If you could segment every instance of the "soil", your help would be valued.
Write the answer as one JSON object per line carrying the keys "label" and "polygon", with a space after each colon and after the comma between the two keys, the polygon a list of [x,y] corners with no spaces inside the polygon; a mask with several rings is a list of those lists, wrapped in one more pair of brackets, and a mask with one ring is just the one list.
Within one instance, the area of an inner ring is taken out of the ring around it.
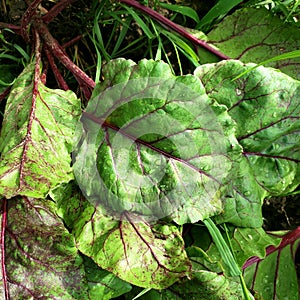
{"label": "soil", "polygon": [[299,207],[300,194],[298,195],[294,195],[285,197],[281,197],[266,199],[263,206],[264,228],[267,231],[290,230],[297,228],[300,224],[300,205]]}

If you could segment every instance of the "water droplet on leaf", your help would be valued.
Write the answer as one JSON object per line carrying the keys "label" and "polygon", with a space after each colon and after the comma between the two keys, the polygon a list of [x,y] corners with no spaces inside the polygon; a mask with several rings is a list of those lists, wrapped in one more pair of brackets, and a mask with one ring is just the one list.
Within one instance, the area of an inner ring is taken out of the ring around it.
{"label": "water droplet on leaf", "polygon": [[238,96],[242,95],[242,90],[236,88],[235,90],[236,92],[237,97]]}

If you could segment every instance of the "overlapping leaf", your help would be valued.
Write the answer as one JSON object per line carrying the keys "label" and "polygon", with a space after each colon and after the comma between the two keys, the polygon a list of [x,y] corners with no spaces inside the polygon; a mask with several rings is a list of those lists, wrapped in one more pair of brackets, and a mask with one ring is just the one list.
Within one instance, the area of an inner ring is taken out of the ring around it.
{"label": "overlapping leaf", "polygon": [[[266,248],[271,245],[278,246],[280,239],[267,235],[262,228],[241,228],[229,227],[227,234],[223,231],[223,236],[226,241],[230,238],[230,244],[235,258],[238,265],[242,267],[246,261],[246,260],[255,255],[263,260],[266,254]],[[187,252],[193,263],[194,268],[201,270],[212,271],[218,273],[224,273],[228,275],[230,274],[228,268],[223,261],[221,256],[216,246],[213,242],[206,228],[200,226],[196,226],[191,228],[190,234],[186,236]],[[198,237],[201,236],[201,241]]]}
{"label": "overlapping leaf", "polygon": [[[219,275],[216,273],[201,270],[199,271],[193,271],[193,278],[174,285],[167,289],[158,291],[159,290],[152,290],[137,299],[146,300],[184,300],[188,299],[193,300],[209,300],[232,299],[243,299],[242,289],[239,284],[238,280],[232,278],[228,278],[222,275]],[[139,293],[136,291],[131,292],[126,299],[133,299],[133,296]]]}
{"label": "overlapping leaf", "polygon": [[[208,41],[217,47],[225,54],[234,59],[238,59],[246,63],[250,62],[259,63],[270,58],[292,51],[299,48],[300,33],[297,27],[286,23],[278,17],[275,16],[270,12],[263,8],[259,9],[249,8],[238,10],[231,15],[227,17],[208,33]],[[299,80],[300,76],[299,68],[300,64],[300,58],[295,58],[278,61],[267,65],[281,70],[287,74]],[[211,58],[204,59],[203,63],[211,61]]]}
{"label": "overlapping leaf", "polygon": [[[228,227],[227,234],[223,232],[224,238],[228,240],[232,248],[233,253],[237,262],[243,269],[243,273],[247,286],[258,299],[278,299],[285,298],[288,289],[289,299],[298,299],[297,279],[294,261],[296,252],[299,245],[300,228],[298,228],[286,234],[278,233],[267,234],[262,228],[240,228]],[[186,237],[187,252],[193,264],[193,269],[211,271],[218,273],[228,274],[228,271],[215,244],[213,244],[206,228],[199,226],[194,226]]]}
{"label": "overlapping leaf", "polygon": [[108,300],[119,296],[130,291],[132,287],[129,283],[125,282],[116,276],[114,274],[100,268],[89,258],[85,257],[84,261],[86,273],[86,277],[88,281],[89,293],[89,300],[95,300],[99,299],[104,300]]}
{"label": "overlapping leaf", "polygon": [[[227,191],[228,203],[228,209],[223,217],[223,221],[233,221],[232,216],[234,204],[228,200],[235,198],[237,219],[241,213],[241,206],[247,207],[248,214],[251,210],[250,205],[258,207],[266,194],[277,195],[294,190],[299,183],[300,141],[299,133],[300,127],[300,105],[299,101],[300,91],[300,86],[299,82],[284,74],[269,68],[260,67],[250,72],[241,78],[234,81],[232,79],[238,74],[250,67],[251,65],[244,66],[240,61],[229,61],[216,64],[207,64],[196,69],[195,74],[200,77],[210,98],[228,107],[228,111],[237,124],[236,136],[243,149],[243,158],[238,167],[239,172],[233,172],[231,176],[231,187]],[[250,224],[237,221],[236,225],[249,226]],[[260,215],[258,211],[253,209],[256,217]],[[231,211],[230,216],[226,216],[228,211]],[[240,172],[241,176],[236,176]]]}
{"label": "overlapping leaf", "polygon": [[[2,225],[1,240],[5,240],[5,246],[1,247],[2,252],[1,258],[5,258],[1,265],[1,280],[0,293],[9,295],[10,299],[36,299],[40,298],[55,299],[88,299],[88,293],[82,259],[78,253],[77,249],[74,242],[74,238],[65,228],[63,222],[59,219],[55,213],[55,207],[54,203],[48,200],[42,200],[23,197],[17,197],[8,201],[7,208],[2,207],[2,218],[5,217],[7,222],[6,226]],[[8,200],[1,200],[1,207],[3,202]]]}
{"label": "overlapping leaf", "polygon": [[[126,281],[139,286],[160,289],[168,287],[181,278],[188,275],[190,268],[190,264],[184,249],[184,244],[179,230],[175,225],[160,223],[150,225],[136,215],[125,213],[121,221],[113,220],[113,218],[106,216],[92,205],[77,192],[72,193],[72,187],[65,185],[53,191],[52,196],[56,199],[58,207],[59,214],[63,216],[67,223],[72,229],[79,250],[86,255],[90,257],[101,267],[111,272]],[[66,197],[72,201],[65,201]]]}
{"label": "overlapping leaf", "polygon": [[234,136],[233,122],[226,112],[226,107],[218,104],[208,98],[200,81],[197,77],[190,75],[178,77],[173,76],[168,65],[160,61],[142,60],[136,65],[131,61],[119,59],[109,62],[103,70],[104,81],[95,90],[82,118],[83,127],[79,133],[82,137],[78,147],[74,165],[76,179],[88,199],[101,205],[115,213],[121,214],[125,211],[141,214],[150,218],[160,218],[173,214],[172,218],[179,223],[193,222],[221,212],[222,208],[218,191],[231,166],[231,161],[241,150]]}
{"label": "overlapping leaf", "polygon": [[264,259],[260,259],[257,257],[252,257],[245,263],[243,273],[247,285],[253,292],[257,298],[268,299],[283,299],[288,296],[288,300],[295,300],[299,299],[299,290],[296,270],[295,265],[295,257],[300,241],[300,227],[282,236],[282,234],[274,232],[273,240],[277,237],[283,237],[280,244],[277,248],[270,246],[267,250],[267,255]]}
{"label": "overlapping leaf", "polygon": [[34,73],[35,61],[28,65],[17,79],[12,88],[11,92],[7,101],[1,134],[0,145],[1,158],[0,165],[0,194],[8,198],[18,195],[22,195],[39,198],[45,196],[49,190],[58,184],[69,181],[72,177],[70,165],[71,160],[70,155],[72,144],[72,137],[80,112],[80,102],[72,91],[52,90],[45,87],[42,82],[38,82],[37,92],[33,89],[34,81]]}

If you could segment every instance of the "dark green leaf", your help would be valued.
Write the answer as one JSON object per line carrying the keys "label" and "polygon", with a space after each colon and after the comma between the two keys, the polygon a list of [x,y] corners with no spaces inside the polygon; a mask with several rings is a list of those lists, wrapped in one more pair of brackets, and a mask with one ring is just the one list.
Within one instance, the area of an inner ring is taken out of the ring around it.
{"label": "dark green leaf", "polygon": [[8,86],[12,85],[16,76],[15,75],[15,70],[14,66],[8,65],[0,65],[0,72],[1,76],[0,81],[0,93],[4,92],[4,91]]}
{"label": "dark green leaf", "polygon": [[[295,50],[299,48],[300,33],[298,28],[283,22],[280,18],[275,16],[270,12],[263,8],[259,9],[251,8],[244,8],[246,9],[238,10],[218,24],[208,35],[208,40],[222,52],[232,58],[240,60],[246,63],[251,62],[259,63],[276,56]],[[272,62],[268,66],[274,67],[299,80],[300,78],[300,57]]]}
{"label": "dark green leaf", "polygon": [[84,261],[86,273],[86,277],[88,281],[89,293],[89,300],[97,300],[99,299],[104,300],[108,300],[119,296],[130,291],[131,289],[131,285],[125,282],[113,274],[107,271],[102,269],[98,266],[89,258],[85,257]]}
{"label": "dark green leaf", "polygon": [[273,232],[269,237],[274,239],[282,238],[281,243],[276,247],[271,246],[267,248],[267,254],[265,258],[261,259],[256,256],[249,259],[244,265],[244,277],[248,287],[257,295],[258,299],[281,299],[298,300],[299,298],[299,292],[297,276],[295,265],[295,256],[300,243],[300,227],[286,234]]}

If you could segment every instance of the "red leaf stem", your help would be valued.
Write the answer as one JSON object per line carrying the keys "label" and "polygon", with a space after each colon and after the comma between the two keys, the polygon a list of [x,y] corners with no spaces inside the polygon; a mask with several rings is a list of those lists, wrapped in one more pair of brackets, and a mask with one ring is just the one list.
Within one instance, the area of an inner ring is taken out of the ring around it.
{"label": "red leaf stem", "polygon": [[10,92],[11,88],[11,86],[7,87],[0,95],[0,102],[6,98],[6,96],[8,96]]}
{"label": "red leaf stem", "polygon": [[76,42],[80,40],[82,37],[82,35],[79,35],[69,41],[62,45],[62,49],[63,47],[64,49],[72,45]]}
{"label": "red leaf stem", "polygon": [[53,20],[64,8],[72,3],[78,1],[76,0],[63,0],[57,3],[51,8],[47,14],[42,17],[42,20],[47,24]]}
{"label": "red leaf stem", "polygon": [[15,32],[15,33],[20,35],[21,33],[21,26],[19,26],[7,23],[1,22],[0,23],[0,28],[5,28],[10,29]]}
{"label": "red leaf stem", "polygon": [[33,121],[35,117],[36,103],[38,93],[38,85],[40,81],[40,65],[41,61],[40,44],[40,39],[39,35],[37,31],[34,31],[35,37],[35,58],[36,58],[34,74],[33,87],[32,94],[31,107],[29,115],[29,121],[27,127],[27,132],[26,137],[24,143],[22,157],[20,167],[20,181],[19,185],[20,189],[21,187],[26,182],[23,180],[24,172],[25,171],[23,171],[26,160],[28,148],[31,142],[31,137],[32,127]]}
{"label": "red leaf stem", "polygon": [[28,32],[29,25],[32,19],[32,18],[36,13],[36,11],[42,0],[34,0],[29,6],[25,12],[22,18],[21,23],[21,34],[26,43],[30,43],[29,30]]}
{"label": "red leaf stem", "polygon": [[59,70],[56,64],[55,63],[54,59],[49,50],[47,45],[45,45],[44,48],[44,50],[50,65],[54,75],[59,87],[60,88],[66,91],[67,90],[69,90],[69,88],[67,84]]}
{"label": "red leaf stem", "polygon": [[33,24],[36,29],[39,33],[41,37],[44,41],[48,48],[53,54],[67,69],[71,71],[73,75],[77,78],[79,78],[89,87],[93,89],[95,86],[95,82],[84,72],[76,65],[72,62],[72,61],[66,54],[63,49],[55,38],[49,32],[47,27],[40,18],[35,18]]}
{"label": "red leaf stem", "polygon": [[5,259],[5,234],[7,223],[7,199],[5,198],[1,201],[3,201],[2,206],[2,213],[1,232],[1,262],[2,274],[2,278],[4,293],[5,300],[9,300],[10,299],[9,294],[8,283],[6,270]]}
{"label": "red leaf stem", "polygon": [[[266,256],[267,256],[277,251],[280,251],[287,246],[292,244],[296,242],[299,238],[300,240],[300,227],[297,227],[297,228],[289,232],[283,236],[280,238],[282,238],[280,243],[279,246],[275,247],[271,245],[272,246],[267,247],[266,252]],[[262,259],[256,256],[249,258],[244,264],[242,268],[243,269],[245,269],[251,265],[256,263],[262,260]]]}
{"label": "red leaf stem", "polygon": [[182,36],[186,38],[192,42],[194,44],[202,47],[209,51],[218,57],[223,60],[227,60],[230,59],[229,57],[214,48],[208,44],[204,41],[197,38],[191,34],[182,27],[168,19],[152,9],[148,7],[144,6],[138,2],[134,0],[120,0],[118,1],[127,5],[135,8],[139,10],[145,14],[150,16],[157,21],[168,28],[173,30]]}

